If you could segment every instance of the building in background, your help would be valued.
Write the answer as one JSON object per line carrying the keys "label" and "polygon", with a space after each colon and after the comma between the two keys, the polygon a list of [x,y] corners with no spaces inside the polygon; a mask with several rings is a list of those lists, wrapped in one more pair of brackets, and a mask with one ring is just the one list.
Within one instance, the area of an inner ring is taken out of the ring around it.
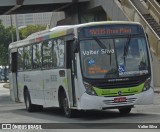
{"label": "building in background", "polygon": [[14,27],[16,24],[16,19],[17,17],[17,26],[19,27],[23,27],[29,25],[49,25],[50,23],[51,18],[54,13],[52,12],[48,12],[46,13],[34,13],[26,14],[10,15],[12,16],[8,15],[1,15],[0,17],[0,21],[1,19],[3,24],[6,28],[7,27],[11,26],[11,21],[12,19],[12,23]]}
{"label": "building in background", "polygon": [[65,13],[63,12],[53,12],[50,23],[49,26],[50,24],[50,28],[52,28],[56,26],[58,26],[58,22],[64,19],[65,19]]}

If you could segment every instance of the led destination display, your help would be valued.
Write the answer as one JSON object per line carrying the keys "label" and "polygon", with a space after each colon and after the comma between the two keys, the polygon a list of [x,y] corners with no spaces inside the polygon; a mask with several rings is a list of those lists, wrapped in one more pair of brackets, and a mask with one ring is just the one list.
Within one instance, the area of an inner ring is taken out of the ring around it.
{"label": "led destination display", "polygon": [[141,27],[136,25],[101,25],[99,26],[94,26],[86,27],[82,28],[79,34],[80,36],[80,38],[87,37],[102,36],[120,35],[136,34],[144,34],[144,33]]}

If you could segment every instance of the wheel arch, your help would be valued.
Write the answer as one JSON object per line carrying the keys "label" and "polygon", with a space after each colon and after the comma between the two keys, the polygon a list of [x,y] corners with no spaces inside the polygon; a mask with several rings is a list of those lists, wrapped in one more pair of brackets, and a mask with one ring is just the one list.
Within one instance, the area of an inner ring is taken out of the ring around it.
{"label": "wheel arch", "polygon": [[61,95],[64,94],[67,96],[68,99],[68,96],[64,87],[61,85],[60,87],[59,85],[58,93],[58,97],[59,107],[61,107]]}
{"label": "wheel arch", "polygon": [[[28,88],[25,84],[23,90],[23,98],[25,99],[25,94],[27,90],[30,97],[31,96]],[[31,97],[30,98],[31,100]],[[24,100],[24,101],[25,101],[26,100]],[[32,103],[32,100],[31,101]]]}
{"label": "wheel arch", "polygon": [[27,86],[25,85],[23,89],[23,95],[25,95],[25,91],[28,90],[29,91]]}

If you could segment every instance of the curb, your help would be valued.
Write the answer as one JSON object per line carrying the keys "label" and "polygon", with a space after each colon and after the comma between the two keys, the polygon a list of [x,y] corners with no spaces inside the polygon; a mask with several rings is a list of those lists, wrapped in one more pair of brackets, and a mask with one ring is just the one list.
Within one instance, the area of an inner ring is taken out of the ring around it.
{"label": "curb", "polygon": [[160,94],[160,90],[155,90],[154,93]]}

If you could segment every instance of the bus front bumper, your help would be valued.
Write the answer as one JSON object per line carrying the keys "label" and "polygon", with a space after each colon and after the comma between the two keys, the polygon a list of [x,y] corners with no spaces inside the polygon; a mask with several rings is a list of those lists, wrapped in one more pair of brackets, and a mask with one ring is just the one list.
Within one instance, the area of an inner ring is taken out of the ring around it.
{"label": "bus front bumper", "polygon": [[[86,93],[84,93],[81,97],[81,106],[80,104],[81,108],[79,109],[86,110],[101,110],[109,108],[117,108],[125,106],[142,105],[152,104],[153,102],[153,100],[154,92],[152,88],[150,88],[150,89],[144,92],[142,92],[138,94],[127,96],[110,97],[105,97],[89,95]],[[126,99],[126,101],[122,102],[118,102],[118,103],[114,101],[116,97],[117,98],[122,98],[125,97]]]}

